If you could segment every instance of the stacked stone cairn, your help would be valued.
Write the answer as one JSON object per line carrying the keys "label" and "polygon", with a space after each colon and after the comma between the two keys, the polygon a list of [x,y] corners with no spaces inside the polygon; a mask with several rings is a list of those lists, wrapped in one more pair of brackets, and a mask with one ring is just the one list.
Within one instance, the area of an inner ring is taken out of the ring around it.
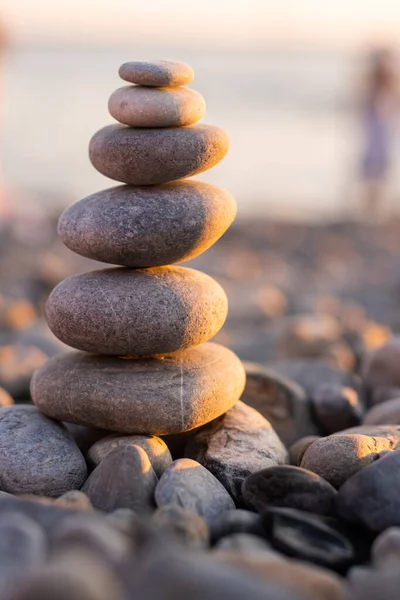
{"label": "stacked stone cairn", "polygon": [[95,134],[89,146],[92,164],[104,175],[126,184],[96,193],[69,207],[59,219],[59,235],[69,249],[86,257],[120,266],[80,274],[61,282],[52,292],[46,305],[46,317],[51,330],[64,343],[78,350],[49,361],[33,378],[32,391],[35,404],[45,414],[59,420],[130,434],[173,434],[185,432],[215,419],[234,405],[242,393],[245,380],[244,370],[238,358],[225,347],[208,342],[220,329],[227,317],[227,298],[222,288],[210,277],[193,269],[171,265],[194,257],[210,247],[225,231],[236,217],[236,203],[229,193],[209,183],[185,179],[211,168],[228,152],[229,140],[224,131],[218,127],[196,123],[205,113],[205,102],[200,94],[183,86],[194,78],[190,66],[175,62],[146,63],[132,62],[121,66],[120,76],[131,84],[114,92],[109,101],[110,114],[122,123],[108,126]]}

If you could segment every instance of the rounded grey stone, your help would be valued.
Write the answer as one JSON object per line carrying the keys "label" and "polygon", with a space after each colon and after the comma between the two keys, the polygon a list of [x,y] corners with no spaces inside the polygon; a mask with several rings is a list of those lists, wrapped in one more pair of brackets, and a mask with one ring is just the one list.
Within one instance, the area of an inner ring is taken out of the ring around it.
{"label": "rounded grey stone", "polygon": [[114,448],[108,455],[95,469],[84,484],[82,491],[86,493],[95,508],[108,512],[121,508],[129,508],[137,512],[149,512],[154,506],[153,498],[158,479],[144,450],[137,446],[125,446]]}
{"label": "rounded grey stone", "polygon": [[200,429],[189,442],[185,450],[185,455],[199,462],[217,477],[235,500],[240,503],[242,498],[241,488],[243,480],[251,474],[265,468],[287,462],[287,450],[268,421],[254,409],[240,401],[219,419]]}
{"label": "rounded grey stone", "polygon": [[122,356],[136,356],[164,354],[202,344],[215,335],[223,325],[227,315],[227,297],[221,286],[210,277],[192,269],[171,266],[144,270],[134,270],[119,268],[99,270],[73,276],[61,282],[51,293],[46,304],[46,318],[52,332],[64,343],[77,349],[100,354]]}
{"label": "rounded grey stone", "polygon": [[171,465],[172,461],[171,454],[168,447],[162,439],[154,436],[138,435],[122,436],[118,434],[111,434],[95,443],[90,449],[88,453],[88,461],[92,464],[96,466],[113,450],[118,447],[127,445],[132,446],[138,446],[142,448],[148,456],[156,475],[160,477],[165,470]]}
{"label": "rounded grey stone", "polygon": [[206,109],[205,99],[199,93],[192,89],[180,87],[172,88],[152,88],[137,86],[125,86],[117,90],[111,95],[108,105],[110,114],[121,123],[133,127],[176,127],[192,125],[202,118]]}
{"label": "rounded grey stone", "polygon": [[222,189],[209,183],[198,181],[180,181],[172,183],[150,187],[119,186],[95,193],[67,208],[61,216],[58,225],[58,233],[64,243],[70,250],[88,258],[108,263],[131,267],[150,267],[166,265],[191,259],[208,249],[223,235],[235,218],[237,209],[235,201],[229,193]]}
{"label": "rounded grey stone", "polygon": [[216,418],[231,408],[241,395],[245,381],[244,369],[239,359],[228,348],[212,343],[158,358],[126,359],[89,355],[78,352],[61,355],[50,360],[37,371],[32,380],[31,391],[34,402],[44,413],[63,420],[91,425],[125,433],[163,435],[191,430]]}
{"label": "rounded grey stone", "polygon": [[149,86],[154,87],[167,86],[172,87],[185,85],[194,80],[194,71],[190,66],[183,62],[177,61],[159,60],[161,61],[132,61],[124,63],[119,70],[119,76],[125,81],[142,86]]}
{"label": "rounded grey stone", "polygon": [[83,457],[69,433],[63,426],[42,414],[34,406],[18,405],[3,407],[0,412],[0,489],[9,493],[34,494],[54,497],[73,489],[79,489],[84,482],[87,474],[86,465]]}
{"label": "rounded grey stone", "polygon": [[120,125],[105,126],[92,137],[89,147],[89,156],[94,167],[105,176],[124,183],[135,185],[155,185],[197,175],[215,166],[227,154],[229,147],[229,138],[223,130],[215,126],[201,124],[188,127],[166,128],[131,128]]}
{"label": "rounded grey stone", "polygon": [[400,397],[398,397],[393,399],[377,404],[370,409],[366,414],[363,421],[364,425],[373,425],[400,424]]}
{"label": "rounded grey stone", "polygon": [[351,477],[356,473],[374,462],[383,451],[395,449],[400,441],[400,427],[395,425],[371,426],[361,426],[348,429],[314,441],[305,451],[301,461],[301,467],[310,470],[324,478],[335,487],[339,488]]}
{"label": "rounded grey stone", "polygon": [[207,523],[213,523],[224,511],[235,508],[233,500],[221,483],[206,469],[196,461],[189,459],[178,459],[164,472],[157,486],[155,493],[155,499],[158,507],[174,504],[194,511],[205,519]]}

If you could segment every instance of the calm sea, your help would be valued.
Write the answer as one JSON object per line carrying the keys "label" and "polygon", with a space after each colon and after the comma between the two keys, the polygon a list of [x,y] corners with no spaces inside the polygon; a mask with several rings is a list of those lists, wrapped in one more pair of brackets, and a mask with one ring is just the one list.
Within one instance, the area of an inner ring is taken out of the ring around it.
{"label": "calm sea", "polygon": [[8,184],[41,191],[52,202],[70,202],[99,189],[113,184],[92,169],[87,156],[88,142],[95,130],[113,121],[107,112],[108,97],[121,83],[117,76],[118,65],[129,59],[174,58],[189,62],[195,68],[196,78],[193,87],[205,96],[208,108],[204,121],[225,127],[231,138],[231,151],[223,162],[202,178],[227,188],[237,197],[242,215],[258,212],[319,218],[336,214],[347,206],[357,160],[357,129],[349,108],[359,68],[358,59],[347,54],[268,50],[235,51],[230,49],[207,50],[160,48],[130,48],[111,48],[45,47],[14,48],[7,61],[5,87],[6,94],[5,121],[2,133],[3,167]]}

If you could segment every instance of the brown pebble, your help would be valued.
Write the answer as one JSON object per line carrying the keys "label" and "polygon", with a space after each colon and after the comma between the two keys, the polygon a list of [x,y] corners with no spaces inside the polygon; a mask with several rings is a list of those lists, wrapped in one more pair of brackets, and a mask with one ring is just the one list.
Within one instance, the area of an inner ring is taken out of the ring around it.
{"label": "brown pebble", "polygon": [[122,79],[131,83],[143,86],[157,87],[164,86],[174,87],[189,84],[194,78],[194,73],[192,68],[188,65],[179,61],[172,61],[162,60],[153,62],[143,61],[132,61],[122,64],[119,70],[119,75]]}

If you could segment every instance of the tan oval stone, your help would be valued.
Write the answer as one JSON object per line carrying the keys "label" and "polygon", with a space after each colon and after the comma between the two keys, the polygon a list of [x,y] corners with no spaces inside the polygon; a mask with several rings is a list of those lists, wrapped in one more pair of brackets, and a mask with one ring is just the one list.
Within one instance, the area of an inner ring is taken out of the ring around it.
{"label": "tan oval stone", "polygon": [[89,156],[94,167],[105,176],[124,183],[135,185],[154,185],[196,175],[213,167],[225,156],[229,148],[229,138],[223,130],[215,126],[201,124],[188,127],[168,128],[132,128],[120,125],[110,125],[98,131],[92,138],[89,148]]}
{"label": "tan oval stone", "polygon": [[115,91],[110,98],[108,106],[110,114],[118,121],[123,124],[134,127],[176,127],[192,125],[202,118],[206,109],[205,99],[199,93],[189,88],[178,87],[174,88],[152,88],[137,86],[125,86]]}
{"label": "tan oval stone", "polygon": [[227,298],[221,286],[208,275],[192,269],[170,266],[143,270],[135,270],[120,268],[99,270],[73,276],[61,282],[51,293],[46,304],[46,318],[52,332],[64,343],[77,349],[101,354],[123,356],[139,356],[169,353],[206,342],[222,327],[227,315]]}
{"label": "tan oval stone", "polygon": [[131,61],[123,64],[119,70],[119,76],[126,81],[143,86],[149,86],[153,87],[166,86],[172,87],[184,85],[190,83],[194,78],[194,70],[188,65],[179,61],[172,61],[162,60],[153,62],[141,61]]}
{"label": "tan oval stone", "polygon": [[66,246],[71,250],[88,258],[112,264],[138,268],[167,265],[192,259],[213,245],[231,224],[236,215],[236,202],[228,192],[214,185],[205,182],[189,180],[149,187],[119,186],[95,193],[67,208],[60,218],[58,228],[59,235]]}
{"label": "tan oval stone", "polygon": [[79,352],[72,352],[52,358],[35,373],[31,385],[32,398],[42,412],[56,419],[104,428],[113,431],[142,434],[163,435],[188,431],[209,422],[229,410],[239,398],[244,388],[245,378],[244,369],[238,357],[225,347],[212,343],[208,343],[198,347],[157,358],[126,359],[92,355]]}

